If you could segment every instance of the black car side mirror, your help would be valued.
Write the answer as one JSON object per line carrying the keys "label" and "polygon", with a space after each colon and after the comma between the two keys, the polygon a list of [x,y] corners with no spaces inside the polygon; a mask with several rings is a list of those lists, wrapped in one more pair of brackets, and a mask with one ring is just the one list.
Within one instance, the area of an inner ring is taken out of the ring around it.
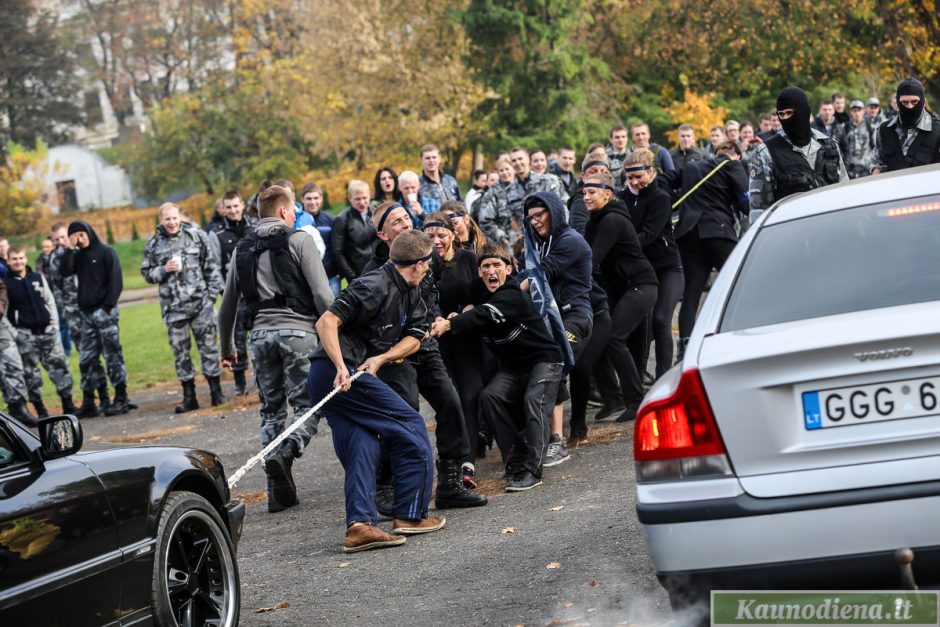
{"label": "black car side mirror", "polygon": [[54,459],[72,454],[80,450],[83,443],[83,435],[81,426],[78,419],[71,415],[62,415],[39,419],[38,428],[41,444],[41,453],[44,460]]}

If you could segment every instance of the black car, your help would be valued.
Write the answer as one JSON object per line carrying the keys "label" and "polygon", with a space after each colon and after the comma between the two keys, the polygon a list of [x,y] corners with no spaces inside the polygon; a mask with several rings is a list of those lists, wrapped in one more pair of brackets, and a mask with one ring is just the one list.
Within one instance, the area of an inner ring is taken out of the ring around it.
{"label": "black car", "polygon": [[82,450],[82,430],[76,417],[60,416],[39,420],[39,438],[15,420],[0,412],[0,625],[39,627],[49,625],[238,625],[240,596],[236,549],[245,514],[245,504],[231,498],[222,465],[216,456],[205,451],[172,447],[100,447]]}

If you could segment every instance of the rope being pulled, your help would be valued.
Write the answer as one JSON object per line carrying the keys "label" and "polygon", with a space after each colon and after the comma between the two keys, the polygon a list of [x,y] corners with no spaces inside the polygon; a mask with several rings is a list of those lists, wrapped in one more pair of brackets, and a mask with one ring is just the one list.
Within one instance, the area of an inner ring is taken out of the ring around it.
{"label": "rope being pulled", "polygon": [[[334,396],[341,391],[341,387],[337,386],[318,403],[298,418],[287,428],[257,454],[249,459],[245,464],[231,475],[228,480],[229,489],[233,488],[241,478],[275,449],[309,418],[318,411]],[[350,384],[354,383],[365,371],[358,371],[351,375],[349,380]]]}

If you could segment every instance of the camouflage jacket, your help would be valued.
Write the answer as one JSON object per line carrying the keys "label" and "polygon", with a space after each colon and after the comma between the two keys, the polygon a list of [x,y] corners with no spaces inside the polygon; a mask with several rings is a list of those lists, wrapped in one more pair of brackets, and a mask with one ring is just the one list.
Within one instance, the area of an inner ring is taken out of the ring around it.
{"label": "camouflage jacket", "polygon": [[845,164],[851,178],[857,178],[868,176],[873,165],[875,137],[873,131],[864,121],[857,125],[849,121],[845,126],[845,134],[843,140],[843,154]]}
{"label": "camouflage jacket", "polygon": [[[158,226],[156,234],[147,242],[141,267],[141,274],[148,283],[159,284],[159,294],[164,321],[172,322],[193,317],[201,310],[206,300],[213,302],[224,286],[218,264],[209,247],[207,235],[203,231],[184,223],[176,236],[168,236],[162,226]],[[170,273],[165,270],[164,265],[178,253],[183,264],[179,271]]]}
{"label": "camouflage jacket", "polygon": [[78,278],[76,274],[64,276],[61,270],[62,257],[66,249],[58,246],[50,255],[48,271],[48,280],[59,311],[72,310],[78,310]]}
{"label": "camouflage jacket", "polygon": [[523,213],[523,202],[526,197],[536,192],[553,192],[559,196],[563,204],[567,204],[568,194],[559,178],[550,174],[540,174],[531,170],[524,184],[517,179],[507,185],[499,182],[487,191],[481,203],[479,225],[488,238],[498,242],[504,239],[512,242],[520,235]]}

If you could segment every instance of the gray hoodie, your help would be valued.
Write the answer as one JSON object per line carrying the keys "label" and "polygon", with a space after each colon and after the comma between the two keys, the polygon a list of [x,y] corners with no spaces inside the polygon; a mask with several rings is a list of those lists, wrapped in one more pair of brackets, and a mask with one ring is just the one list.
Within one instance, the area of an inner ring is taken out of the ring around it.
{"label": "gray hoodie", "polygon": [[[289,246],[291,254],[300,267],[313,295],[317,311],[324,312],[332,305],[333,297],[319,251],[313,238],[303,230],[290,235]],[[230,265],[219,313],[221,354],[226,357],[233,354],[234,324],[239,294],[237,274],[234,261]],[[263,309],[257,313],[251,330],[296,330],[315,332],[316,317],[299,314],[285,307],[280,309]],[[258,259],[257,283],[259,296],[262,300],[272,299],[278,292],[269,253],[264,251]],[[266,237],[273,229],[284,226],[284,222],[276,218],[263,218],[253,226],[259,237]]]}

